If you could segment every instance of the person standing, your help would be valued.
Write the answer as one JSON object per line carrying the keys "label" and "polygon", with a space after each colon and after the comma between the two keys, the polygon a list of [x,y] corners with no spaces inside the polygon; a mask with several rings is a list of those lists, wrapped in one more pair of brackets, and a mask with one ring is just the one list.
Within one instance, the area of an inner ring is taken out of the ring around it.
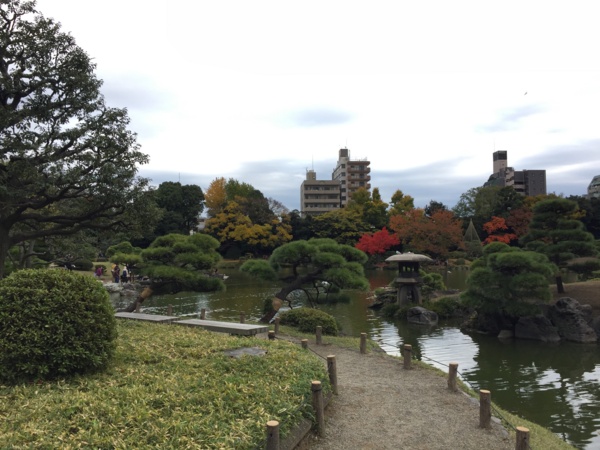
{"label": "person standing", "polygon": [[117,263],[113,269],[112,273],[114,281],[114,283],[119,283],[120,281],[120,268],[118,264]]}
{"label": "person standing", "polygon": [[128,281],[128,270],[126,265],[125,265],[122,272],[121,277],[121,282],[123,283],[127,283]]}

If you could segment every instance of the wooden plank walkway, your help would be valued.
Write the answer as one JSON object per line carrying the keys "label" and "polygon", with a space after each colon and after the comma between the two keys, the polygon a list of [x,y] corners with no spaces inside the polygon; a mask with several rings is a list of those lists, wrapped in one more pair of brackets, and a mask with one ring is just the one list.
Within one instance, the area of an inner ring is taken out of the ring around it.
{"label": "wooden plank walkway", "polygon": [[115,313],[115,317],[120,318],[125,318],[129,319],[146,321],[162,323],[170,323],[179,319],[179,317],[175,316],[160,315],[140,313],[120,312]]}
{"label": "wooden plank walkway", "polygon": [[187,319],[185,320],[179,320],[172,323],[174,324],[194,327],[201,327],[209,331],[222,332],[231,334],[246,335],[246,336],[255,335],[258,333],[268,333],[268,326],[264,325],[257,325],[227,322],[203,320],[199,319]]}
{"label": "wooden plank walkway", "polygon": [[176,316],[161,315],[140,313],[117,312],[114,317],[129,319],[147,321],[159,323],[174,324],[195,327],[200,327],[210,331],[249,336],[255,335],[259,333],[267,333],[269,330],[267,325],[258,325],[229,322],[215,321],[196,319],[182,319]]}

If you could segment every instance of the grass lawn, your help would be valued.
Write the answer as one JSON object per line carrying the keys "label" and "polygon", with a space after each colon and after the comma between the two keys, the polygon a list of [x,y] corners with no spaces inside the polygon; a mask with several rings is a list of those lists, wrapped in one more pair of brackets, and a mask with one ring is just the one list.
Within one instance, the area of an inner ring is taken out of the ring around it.
{"label": "grass lawn", "polygon": [[[253,449],[262,447],[265,437],[266,422],[278,419],[282,438],[299,421],[312,415],[310,386],[312,380],[321,380],[327,393],[330,389],[325,363],[311,352],[284,341],[237,337],[186,327],[119,320],[117,354],[111,366],[102,373],[49,382],[28,383],[14,386],[0,385],[0,440],[2,448],[108,448],[123,449],[151,447],[165,449],[198,448],[207,449],[220,448]],[[243,347],[259,347],[268,351],[263,357],[247,356],[238,359],[227,356],[222,351]]]}

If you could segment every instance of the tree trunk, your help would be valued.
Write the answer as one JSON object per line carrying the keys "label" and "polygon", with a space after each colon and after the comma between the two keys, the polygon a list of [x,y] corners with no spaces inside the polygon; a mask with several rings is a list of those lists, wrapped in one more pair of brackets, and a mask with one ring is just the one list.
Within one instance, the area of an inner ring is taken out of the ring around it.
{"label": "tree trunk", "polygon": [[559,273],[559,275],[556,275],[555,280],[556,280],[557,292],[560,294],[565,293],[564,287],[562,279],[562,277]]}
{"label": "tree trunk", "polygon": [[140,305],[148,298],[153,294],[153,289],[150,287],[146,287],[132,303],[124,309],[120,310],[120,312],[134,312],[136,309],[138,304],[141,304]]}
{"label": "tree trunk", "polygon": [[303,289],[302,286],[307,283],[314,279],[314,277],[319,273],[314,273],[301,276],[299,276],[289,284],[281,289],[274,297],[273,302],[273,306],[272,310],[264,314],[260,321],[260,322],[265,323],[269,323],[274,317],[277,313],[282,303],[288,301],[287,296],[292,292],[298,290]]}

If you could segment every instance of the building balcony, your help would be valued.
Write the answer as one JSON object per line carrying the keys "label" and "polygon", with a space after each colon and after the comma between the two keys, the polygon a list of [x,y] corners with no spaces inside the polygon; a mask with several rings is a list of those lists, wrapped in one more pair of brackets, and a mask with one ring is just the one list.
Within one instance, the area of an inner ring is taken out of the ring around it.
{"label": "building balcony", "polygon": [[348,174],[361,173],[366,174],[370,173],[371,170],[369,166],[357,166],[359,167],[349,168],[348,167],[347,172]]}

